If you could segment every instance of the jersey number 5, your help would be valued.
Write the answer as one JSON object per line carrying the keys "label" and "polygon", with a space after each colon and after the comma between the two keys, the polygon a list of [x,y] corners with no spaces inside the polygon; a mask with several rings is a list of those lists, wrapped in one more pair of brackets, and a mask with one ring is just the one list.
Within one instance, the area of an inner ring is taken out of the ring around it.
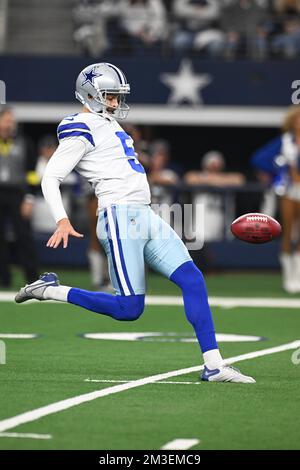
{"label": "jersey number 5", "polygon": [[128,157],[128,162],[134,171],[141,173],[145,173],[144,167],[140,164],[136,156],[134,149],[132,145],[130,146],[127,145],[127,141],[131,141],[132,140],[129,135],[125,132],[115,132],[116,135],[120,140],[124,150],[125,155]]}

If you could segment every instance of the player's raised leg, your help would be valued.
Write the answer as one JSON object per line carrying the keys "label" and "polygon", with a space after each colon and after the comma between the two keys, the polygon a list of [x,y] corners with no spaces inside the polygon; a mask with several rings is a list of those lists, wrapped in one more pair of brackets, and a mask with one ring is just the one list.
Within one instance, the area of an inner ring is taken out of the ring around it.
{"label": "player's raised leg", "polygon": [[[97,228],[97,235],[104,248],[109,260],[109,268],[111,280],[117,295],[100,292],[94,292],[60,285],[57,275],[53,273],[46,273],[35,282],[20,289],[15,299],[18,304],[31,299],[46,300],[54,300],[71,303],[97,313],[107,315],[117,320],[131,321],[137,319],[143,313],[144,307],[145,282],[144,261],[143,252],[146,241],[139,233],[131,233],[130,237],[128,231],[137,232],[139,227],[144,226],[143,221],[139,219],[139,207],[130,209],[125,206],[113,206],[100,213]],[[133,219],[135,224],[131,225]]]}
{"label": "player's raised leg", "polygon": [[163,274],[180,287],[182,291],[186,316],[188,320],[192,325],[195,331],[203,356],[205,367],[201,379],[205,381],[237,382],[246,383],[251,383],[255,382],[254,378],[243,375],[238,370],[228,366],[224,363],[217,344],[214,325],[211,311],[209,306],[207,293],[204,279],[202,273],[193,262],[184,244],[171,227],[151,211],[153,238],[145,245],[145,254],[147,263],[156,270]]}
{"label": "player's raised leg", "polygon": [[58,276],[54,273],[44,273],[37,281],[20,289],[15,298],[16,303],[22,303],[26,301],[34,299],[39,300],[52,300],[71,303],[79,306],[91,311],[109,316],[117,320],[127,320],[125,321],[136,320],[143,313],[144,307],[144,295],[131,295],[127,296],[121,295],[115,295],[102,292],[94,292],[62,285],[59,284]]}

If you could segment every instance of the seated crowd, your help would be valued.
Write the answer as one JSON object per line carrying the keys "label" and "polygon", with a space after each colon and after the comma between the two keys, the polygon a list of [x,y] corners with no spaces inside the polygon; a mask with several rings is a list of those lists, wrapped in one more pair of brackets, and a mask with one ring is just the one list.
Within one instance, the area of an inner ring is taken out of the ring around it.
{"label": "seated crowd", "polygon": [[241,57],[248,57],[258,60],[263,60],[270,57],[292,59],[300,56],[300,0],[80,0],[76,1],[73,12],[74,22],[74,39],[80,46],[83,53],[93,57],[99,57],[105,54],[117,54],[138,55],[147,52],[164,55],[189,54],[202,57],[223,58],[229,60]]}

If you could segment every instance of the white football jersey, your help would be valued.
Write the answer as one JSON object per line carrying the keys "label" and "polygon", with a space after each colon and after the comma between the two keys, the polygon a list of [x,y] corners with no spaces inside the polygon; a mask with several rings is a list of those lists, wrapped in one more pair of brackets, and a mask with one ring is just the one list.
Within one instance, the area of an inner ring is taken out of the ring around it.
{"label": "white football jersey", "polygon": [[92,185],[99,202],[99,208],[102,209],[115,204],[150,204],[150,191],[144,168],[139,162],[133,146],[133,140],[122,128],[114,118],[104,117],[87,112],[65,117],[58,126],[58,139],[66,145],[66,141],[74,143],[74,139],[80,139],[85,145],[85,152],[75,167],[76,171],[88,180]]}

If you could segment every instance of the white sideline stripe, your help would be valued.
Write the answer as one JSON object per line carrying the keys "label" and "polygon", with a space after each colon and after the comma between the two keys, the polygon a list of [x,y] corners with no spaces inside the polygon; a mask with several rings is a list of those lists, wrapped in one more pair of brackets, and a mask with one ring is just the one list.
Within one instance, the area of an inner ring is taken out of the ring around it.
{"label": "white sideline stripe", "polygon": [[[232,308],[235,307],[255,307],[286,308],[300,308],[300,298],[296,299],[282,298],[269,298],[225,297],[214,297],[209,297],[209,304],[212,306]],[[145,301],[146,305],[158,305],[181,306],[183,305],[183,301],[182,297],[178,296],[146,296]]]}
{"label": "white sideline stripe", "polygon": [[114,251],[117,269],[122,287],[124,291],[125,295],[130,295],[130,293],[124,274],[122,267],[119,250],[117,238],[116,229],[113,218],[112,213],[112,209],[108,207],[107,212],[108,222],[112,238],[113,247]]}
{"label": "white sideline stripe", "polygon": [[[288,298],[258,298],[236,297],[214,297],[209,297],[209,302],[211,306],[216,307],[232,308],[237,307],[256,307],[260,308],[264,307],[268,308],[300,308],[300,298],[296,298],[292,299]],[[145,301],[146,305],[156,305],[179,306],[183,306],[183,299],[179,296],[146,296]],[[0,292],[0,302],[13,301],[17,292]],[[32,302],[36,302],[36,300],[31,300],[19,305],[24,306]],[[50,300],[43,302],[60,303],[62,302]]]}
{"label": "white sideline stripe", "polygon": [[[106,379],[87,379],[83,380],[86,382],[101,383],[127,383],[134,382],[134,380],[116,380],[110,379],[112,380]],[[201,383],[202,382],[197,382],[179,381],[158,381],[153,383],[158,384],[175,384],[194,385],[200,385]]]}
{"label": "white sideline stripe", "polygon": [[161,446],[161,450],[186,450],[191,448],[200,443],[201,441],[197,439],[175,439],[165,444],[162,448]]}
{"label": "white sideline stripe", "polygon": [[42,434],[24,433],[0,433],[0,437],[17,438],[21,438],[40,439],[51,439],[52,437],[52,435],[48,434]]}
{"label": "white sideline stripe", "polygon": [[252,307],[286,308],[300,308],[300,298],[296,299],[276,298],[237,298],[215,297],[210,297],[209,299],[211,306],[217,306],[230,308],[237,307]]}
{"label": "white sideline stripe", "polygon": [[20,334],[0,333],[0,339],[34,339],[38,337],[38,335],[36,334]]}
{"label": "white sideline stripe", "polygon": [[0,292],[0,301],[4,302],[8,301],[11,302],[9,301],[14,301],[14,300],[16,293],[17,292]]}
{"label": "white sideline stripe", "polygon": [[[80,395],[47,405],[15,416],[4,420],[0,421],[0,433],[20,425],[37,420],[41,418],[96,399],[102,397],[139,387],[147,384],[162,380],[203,370],[204,365],[186,368],[159,374],[147,377],[123,384],[117,385],[100,390]],[[231,364],[237,362],[267,355],[288,350],[296,349],[300,347],[300,340],[295,341],[279,346],[258,351],[256,351],[226,359],[225,360],[226,364]]]}

